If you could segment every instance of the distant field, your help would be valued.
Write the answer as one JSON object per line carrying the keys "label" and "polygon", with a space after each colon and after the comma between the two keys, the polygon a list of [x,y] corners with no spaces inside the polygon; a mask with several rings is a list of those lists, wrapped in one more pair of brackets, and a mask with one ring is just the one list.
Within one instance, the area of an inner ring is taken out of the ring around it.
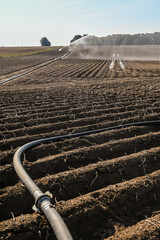
{"label": "distant field", "polygon": [[50,51],[59,49],[59,47],[1,47],[0,50],[0,58],[13,57],[23,56],[28,55],[32,55],[36,54],[43,53]]}
{"label": "distant field", "polygon": [[60,52],[57,50],[61,47],[57,46],[55,47],[5,47],[1,47],[0,50],[0,76],[1,76],[22,70],[26,69],[27,68],[32,67],[39,64],[57,57],[65,53],[65,49]]}

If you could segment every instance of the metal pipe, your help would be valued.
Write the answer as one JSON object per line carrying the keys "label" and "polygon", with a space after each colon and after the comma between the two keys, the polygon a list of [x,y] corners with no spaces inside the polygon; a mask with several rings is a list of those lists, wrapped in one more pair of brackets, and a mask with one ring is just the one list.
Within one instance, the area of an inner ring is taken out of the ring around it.
{"label": "metal pipe", "polygon": [[44,194],[38,187],[26,172],[22,165],[21,160],[23,153],[27,150],[36,146],[40,144],[43,144],[49,142],[54,142],[66,139],[89,135],[106,131],[124,128],[132,126],[147,126],[160,125],[160,120],[155,120],[157,121],[150,121],[131,123],[115,126],[99,129],[88,131],[71,134],[64,135],[55,137],[46,138],[30,142],[24,145],[17,150],[14,156],[13,160],[13,164],[16,172],[19,177],[31,194],[35,199],[35,208],[42,211],[48,220],[57,237],[58,240],[72,240],[72,238],[65,224],[60,216],[57,211],[53,208],[51,203],[50,200],[51,194],[47,193]]}
{"label": "metal pipe", "polygon": [[[71,235],[67,227],[61,217],[58,213],[52,206],[52,205],[50,201],[50,197],[48,193],[43,193],[34,182],[26,172],[21,163],[21,158],[24,152],[29,148],[31,148],[38,144],[40,144],[42,140],[38,140],[27,144],[18,149],[15,154],[13,160],[14,167],[17,174],[23,183],[35,199],[35,203],[34,210],[41,210],[44,214],[48,220],[51,226],[55,233],[58,240],[73,240]],[[42,141],[42,142],[46,142],[44,141]]]}

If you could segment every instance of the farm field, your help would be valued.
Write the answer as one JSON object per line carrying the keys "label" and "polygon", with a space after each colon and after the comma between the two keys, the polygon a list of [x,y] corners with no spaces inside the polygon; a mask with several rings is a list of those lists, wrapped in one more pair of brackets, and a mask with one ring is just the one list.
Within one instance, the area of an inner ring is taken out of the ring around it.
{"label": "farm field", "polygon": [[[109,68],[113,59],[114,50],[107,50],[105,59],[95,58],[81,59],[76,51],[71,52],[70,57],[58,61],[17,79],[0,85],[0,220],[0,239],[14,240],[45,239],[56,239],[50,227],[42,214],[33,212],[32,208],[34,201],[17,176],[13,167],[13,156],[16,150],[24,144],[37,139],[74,133],[141,121],[152,121],[160,119],[160,62],[156,60],[140,60],[122,59],[125,68],[121,67],[119,59],[115,58],[113,68]],[[52,203],[64,220],[72,235],[74,240],[97,240],[160,239],[159,225],[160,219],[160,131],[159,126],[131,126],[129,127],[65,140],[53,143],[43,144],[27,151],[24,156],[23,164],[31,177],[43,192],[50,191],[53,196]],[[10,59],[17,68],[13,68],[13,73],[30,65],[21,66],[21,61],[18,62],[18,58]],[[40,59],[45,60],[61,55],[56,49],[53,54]],[[7,62],[1,77],[9,73]]]}
{"label": "farm field", "polygon": [[56,50],[60,47],[44,47],[40,46],[42,47],[0,47],[0,58],[2,58],[16,57],[25,56],[34,55],[36,54],[47,53],[51,51],[58,51]]}
{"label": "farm field", "polygon": [[27,69],[31,67],[35,66],[49,60],[53,59],[53,58],[58,56],[58,51],[59,47],[1,47],[0,50],[0,78],[2,78],[9,74],[20,71],[21,70]]}

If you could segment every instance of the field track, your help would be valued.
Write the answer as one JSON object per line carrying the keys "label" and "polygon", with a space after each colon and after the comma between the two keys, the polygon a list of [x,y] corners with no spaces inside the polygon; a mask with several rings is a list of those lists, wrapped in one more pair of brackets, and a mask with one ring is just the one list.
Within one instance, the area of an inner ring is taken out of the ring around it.
{"label": "field track", "polygon": [[[13,156],[16,150],[24,144],[37,139],[54,136],[85,131],[139,121],[151,121],[160,119],[160,81],[159,77],[160,61],[123,61],[125,68],[121,68],[117,60],[113,69],[108,69],[111,62],[110,57],[105,60],[95,59],[73,59],[69,58],[60,60],[34,72],[4,84],[0,88],[0,165],[0,239],[22,239],[26,240],[33,239],[55,239],[52,230],[42,214],[33,212],[32,208],[34,201],[18,178],[13,168]],[[54,143],[42,144],[25,152],[23,164],[29,174],[43,192],[50,191],[53,195],[52,203],[63,218],[75,240],[86,240],[93,239],[97,240],[140,239],[159,239],[160,203],[160,130],[158,126],[134,126],[65,140]]]}

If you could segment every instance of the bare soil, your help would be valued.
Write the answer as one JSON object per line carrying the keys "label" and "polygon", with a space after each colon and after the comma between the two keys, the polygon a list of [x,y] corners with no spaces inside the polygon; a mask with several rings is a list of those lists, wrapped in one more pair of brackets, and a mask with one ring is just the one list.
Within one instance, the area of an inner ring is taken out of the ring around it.
{"label": "bare soil", "polygon": [[60,52],[58,51],[59,47],[1,47],[0,50],[0,79],[5,77],[10,74],[16,73],[21,70],[21,71],[37,65],[49,60],[50,60],[58,56],[63,52],[65,51]]}
{"label": "bare soil", "polygon": [[[13,168],[12,160],[15,152],[19,147],[28,142],[45,137],[55,136],[139,121],[160,119],[160,78],[159,73],[160,65],[159,61],[123,61],[126,68],[122,70],[117,60],[114,69],[109,69],[110,59],[103,60],[97,59],[80,59],[69,58],[53,63],[34,72],[2,85],[0,89],[0,196],[0,239],[14,240],[45,239],[56,239],[49,225],[42,214],[33,212],[32,208],[34,201],[18,178]],[[27,151],[23,160],[23,164],[27,171],[42,191],[50,191],[53,196],[52,203],[63,218],[75,240],[98,240],[159,239],[160,203],[160,131],[159,126],[135,126],[66,140],[53,143],[43,144]],[[12,58],[13,66],[17,60]],[[8,74],[8,66],[6,63],[6,73]],[[16,68],[20,69],[20,61]]]}

